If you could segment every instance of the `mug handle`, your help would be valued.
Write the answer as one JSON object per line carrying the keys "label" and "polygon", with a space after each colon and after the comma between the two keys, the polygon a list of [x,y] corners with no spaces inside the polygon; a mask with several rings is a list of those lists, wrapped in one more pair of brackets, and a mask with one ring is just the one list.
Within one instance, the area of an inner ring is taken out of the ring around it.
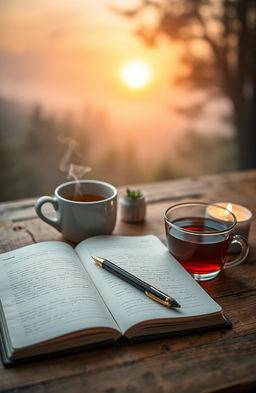
{"label": "mug handle", "polygon": [[249,251],[249,247],[246,239],[243,237],[239,235],[234,235],[232,240],[231,244],[239,244],[241,247],[241,251],[239,255],[234,259],[230,261],[225,261],[223,267],[223,269],[232,267],[237,265],[244,261],[247,256]]}
{"label": "mug handle", "polygon": [[53,219],[51,219],[44,215],[42,211],[42,207],[45,203],[49,203],[53,205],[54,210],[57,211],[59,210],[59,206],[58,201],[56,197],[45,196],[41,196],[35,203],[35,209],[37,214],[43,221],[52,226],[59,231],[61,231],[61,226],[60,215]]}

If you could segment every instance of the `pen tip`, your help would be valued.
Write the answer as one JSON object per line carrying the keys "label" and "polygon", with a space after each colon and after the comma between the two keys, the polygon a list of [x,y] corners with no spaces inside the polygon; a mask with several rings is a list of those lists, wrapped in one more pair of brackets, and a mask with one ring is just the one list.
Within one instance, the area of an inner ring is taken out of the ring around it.
{"label": "pen tip", "polygon": [[104,263],[104,258],[93,256],[91,256],[95,263],[102,267],[103,261]]}
{"label": "pen tip", "polygon": [[173,298],[171,303],[172,307],[180,308],[182,306],[174,299]]}

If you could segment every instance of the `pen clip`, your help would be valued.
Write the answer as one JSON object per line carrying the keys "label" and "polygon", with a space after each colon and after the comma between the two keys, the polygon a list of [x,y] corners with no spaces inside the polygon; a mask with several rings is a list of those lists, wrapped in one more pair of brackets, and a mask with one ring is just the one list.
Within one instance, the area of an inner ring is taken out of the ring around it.
{"label": "pen clip", "polygon": [[166,300],[163,300],[159,298],[151,293],[147,291],[145,291],[145,293],[148,297],[157,302],[161,304],[170,308],[171,306],[172,308],[171,300],[172,299],[167,297]]}

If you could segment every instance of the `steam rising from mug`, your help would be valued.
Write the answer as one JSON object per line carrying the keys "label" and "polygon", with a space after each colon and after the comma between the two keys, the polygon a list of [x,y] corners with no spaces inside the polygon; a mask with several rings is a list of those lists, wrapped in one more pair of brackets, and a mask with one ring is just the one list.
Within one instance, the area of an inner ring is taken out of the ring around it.
{"label": "steam rising from mug", "polygon": [[83,179],[87,173],[91,172],[91,167],[87,166],[83,166],[72,163],[70,163],[72,156],[73,155],[80,156],[80,153],[79,146],[76,140],[70,137],[61,137],[60,135],[59,139],[60,143],[67,144],[67,149],[60,162],[59,168],[62,172],[66,172],[67,174],[67,179],[74,180],[76,181],[75,190],[75,196],[77,196],[82,193],[81,192],[79,181],[79,179]]}

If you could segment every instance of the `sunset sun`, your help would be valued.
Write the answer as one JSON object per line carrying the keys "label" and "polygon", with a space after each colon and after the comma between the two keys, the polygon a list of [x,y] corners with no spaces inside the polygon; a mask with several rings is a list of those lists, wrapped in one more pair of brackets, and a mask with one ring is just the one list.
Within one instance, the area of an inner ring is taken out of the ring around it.
{"label": "sunset sun", "polygon": [[140,60],[133,60],[125,64],[121,70],[121,78],[124,83],[130,87],[137,89],[146,86],[150,81],[152,77],[150,66],[145,62]]}

